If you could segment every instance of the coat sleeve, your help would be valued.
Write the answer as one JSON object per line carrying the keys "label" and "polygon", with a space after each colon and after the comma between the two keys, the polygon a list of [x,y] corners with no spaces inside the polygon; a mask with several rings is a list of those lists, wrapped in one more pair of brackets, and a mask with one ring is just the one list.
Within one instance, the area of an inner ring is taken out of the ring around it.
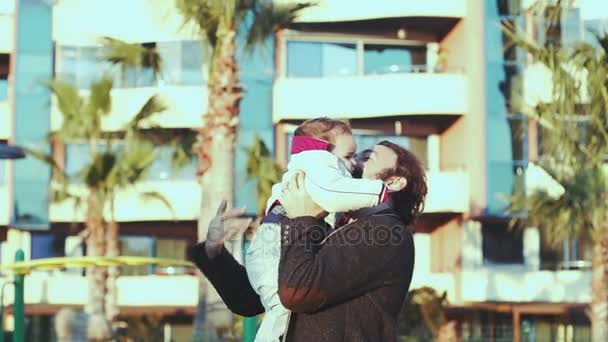
{"label": "coat sleeve", "polygon": [[[315,248],[314,237],[320,235],[318,231],[323,223],[312,217],[303,217],[290,220],[285,220],[282,224],[282,238],[281,259],[279,267],[279,297],[284,306],[294,312],[312,313],[330,306],[358,297],[399,277],[402,272],[408,272],[400,266],[413,260],[413,240],[403,225],[396,220],[373,227],[373,220],[361,220],[342,228],[350,231],[341,235],[345,238],[341,241],[334,239],[319,248]],[[406,260],[409,256],[411,260]]]}
{"label": "coat sleeve", "polygon": [[265,311],[259,297],[250,284],[245,268],[235,260],[233,256],[224,249],[221,254],[211,259],[206,254],[204,242],[198,244],[191,249],[190,254],[192,260],[214,287],[224,302],[233,313],[247,317],[258,315]]}
{"label": "coat sleeve", "polygon": [[380,203],[386,196],[387,190],[381,180],[361,179],[352,178],[345,170],[341,169],[339,159],[328,151],[307,151],[298,154],[294,164],[290,169],[299,169],[305,172],[305,186],[308,193],[315,203],[330,213],[351,211],[374,206]]}

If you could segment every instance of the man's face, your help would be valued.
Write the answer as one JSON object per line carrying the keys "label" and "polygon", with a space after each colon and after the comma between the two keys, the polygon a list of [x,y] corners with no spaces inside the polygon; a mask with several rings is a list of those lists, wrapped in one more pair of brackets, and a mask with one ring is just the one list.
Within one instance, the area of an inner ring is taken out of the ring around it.
{"label": "man's face", "polygon": [[395,168],[397,160],[397,155],[394,151],[387,147],[382,145],[375,145],[369,157],[365,162],[363,166],[363,171],[362,178],[373,179],[378,179],[380,174],[387,169]]}

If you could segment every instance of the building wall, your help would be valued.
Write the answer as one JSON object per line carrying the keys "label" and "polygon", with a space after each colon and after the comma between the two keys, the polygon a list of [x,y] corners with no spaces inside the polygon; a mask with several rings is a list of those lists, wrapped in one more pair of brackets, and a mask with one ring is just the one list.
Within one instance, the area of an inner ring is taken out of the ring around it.
{"label": "building wall", "polygon": [[483,0],[469,0],[467,4],[467,15],[446,37],[441,43],[441,48],[446,50],[447,68],[463,68],[467,78],[466,84],[468,109],[467,114],[460,118],[441,135],[441,169],[462,168],[468,173],[470,179],[470,191],[471,215],[479,214],[486,205],[486,172],[484,163],[485,159],[485,102],[484,45],[482,40],[471,37],[478,37],[484,31],[483,14]]}
{"label": "building wall", "polygon": [[450,272],[455,272],[460,269],[463,246],[462,236],[463,236],[462,224],[459,218],[454,218],[449,221],[436,228],[430,235],[431,239],[429,257],[431,260],[431,272],[441,273]]}

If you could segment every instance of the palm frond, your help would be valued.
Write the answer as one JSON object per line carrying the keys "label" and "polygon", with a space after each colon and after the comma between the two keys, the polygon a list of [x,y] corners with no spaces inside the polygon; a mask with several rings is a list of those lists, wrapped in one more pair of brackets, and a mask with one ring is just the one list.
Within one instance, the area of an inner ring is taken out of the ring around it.
{"label": "palm frond", "polygon": [[182,134],[176,140],[174,138],[172,160],[175,168],[179,168],[184,166],[190,163],[194,155],[193,151],[193,147],[197,140],[197,135],[194,131],[189,131],[188,133]]}
{"label": "palm frond", "polygon": [[64,118],[64,122],[78,116],[81,110],[83,104],[83,100],[80,96],[76,87],[66,82],[54,80],[47,85],[56,98],[58,103],[58,107]]}
{"label": "palm frond", "polygon": [[26,153],[28,155],[42,162],[51,167],[53,174],[57,175],[59,180],[69,179],[69,176],[64,172],[63,168],[59,165],[57,163],[53,157],[45,152],[32,149],[24,147],[23,149]]}
{"label": "palm frond", "polygon": [[86,110],[89,114],[89,115],[98,117],[109,114],[111,110],[112,104],[111,97],[111,93],[113,82],[110,78],[105,77],[97,81],[92,84]]}
{"label": "palm frond", "polygon": [[145,200],[155,200],[161,202],[165,207],[171,211],[172,216],[173,216],[175,220],[177,217],[175,210],[171,203],[160,193],[155,191],[150,191],[146,192],[140,193],[140,197],[141,197]]}
{"label": "palm frond", "polygon": [[128,43],[118,39],[110,37],[102,37],[100,41],[103,47],[101,59],[119,66],[123,69],[140,67],[149,68],[156,78],[162,71],[162,60],[157,49],[145,47],[140,44]]}
{"label": "palm frond", "polygon": [[267,39],[273,36],[275,32],[293,22],[301,11],[314,5],[314,3],[306,2],[291,4],[285,3],[277,4],[271,1],[258,2],[258,5],[251,8],[254,14],[253,21],[247,32],[246,49],[251,52],[257,46],[263,45]]}
{"label": "palm frond", "polygon": [[106,181],[110,188],[125,188],[133,185],[142,180],[157,157],[157,153],[151,143],[146,141],[142,141],[135,137],[127,140],[126,146],[118,155],[118,160],[110,172]]}
{"label": "palm frond", "polygon": [[283,171],[281,167],[272,157],[268,149],[260,137],[256,136],[252,145],[246,149],[247,157],[246,175],[248,180],[257,180],[257,200],[258,210],[260,214],[265,210],[266,202],[272,193],[272,186],[280,182]]}
{"label": "palm frond", "polygon": [[184,18],[184,24],[191,23],[196,27],[200,36],[208,41],[211,46],[215,46],[217,41],[217,34],[220,22],[224,14],[225,8],[224,0],[176,0],[176,7],[179,12]]}
{"label": "palm frond", "polygon": [[155,94],[147,100],[145,104],[141,108],[131,121],[126,125],[126,130],[134,130],[143,129],[142,124],[146,123],[146,120],[156,114],[161,113],[167,110],[168,108],[167,106],[158,94]]}

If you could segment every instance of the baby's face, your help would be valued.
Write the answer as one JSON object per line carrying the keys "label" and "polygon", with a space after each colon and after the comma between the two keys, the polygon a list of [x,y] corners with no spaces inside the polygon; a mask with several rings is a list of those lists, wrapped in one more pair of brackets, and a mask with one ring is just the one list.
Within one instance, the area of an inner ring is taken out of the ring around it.
{"label": "baby's face", "polygon": [[355,165],[355,160],[354,158],[356,150],[356,143],[352,135],[353,134],[344,133],[336,136],[334,143],[335,148],[333,149],[332,153],[345,163],[348,170],[352,173]]}

